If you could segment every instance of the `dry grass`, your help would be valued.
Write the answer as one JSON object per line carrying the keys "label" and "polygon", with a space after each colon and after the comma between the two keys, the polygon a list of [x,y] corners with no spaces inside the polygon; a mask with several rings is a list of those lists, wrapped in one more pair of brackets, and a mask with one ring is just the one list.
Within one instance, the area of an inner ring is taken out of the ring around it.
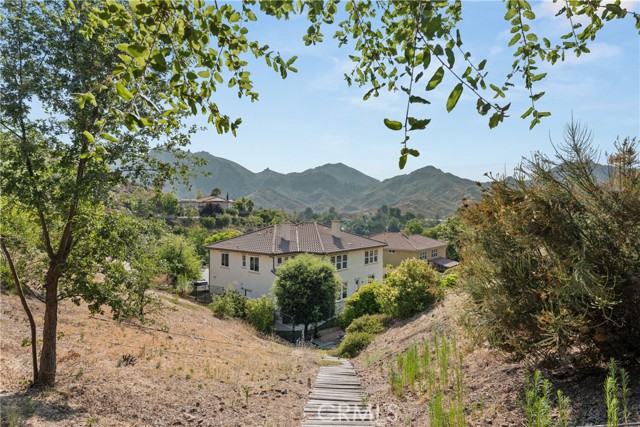
{"label": "dry grass", "polygon": [[[0,391],[3,407],[22,414],[22,421],[31,426],[57,426],[80,425],[107,426],[167,425],[256,426],[289,426],[297,423],[308,394],[308,385],[315,377],[319,355],[309,350],[296,350],[271,340],[261,338],[248,326],[239,322],[217,319],[205,308],[187,301],[161,294],[160,310],[151,317],[152,323],[117,323],[110,320],[107,314],[91,318],[85,308],[64,302],[60,310],[58,337],[58,385],[52,389],[37,393],[24,393],[31,369],[29,348],[20,345],[29,334],[27,322],[16,296],[1,295],[0,314],[2,334],[0,352]],[[35,406],[34,410],[23,414],[19,411],[20,405],[27,397]],[[36,319],[42,319],[43,307],[39,302],[31,301]]]}

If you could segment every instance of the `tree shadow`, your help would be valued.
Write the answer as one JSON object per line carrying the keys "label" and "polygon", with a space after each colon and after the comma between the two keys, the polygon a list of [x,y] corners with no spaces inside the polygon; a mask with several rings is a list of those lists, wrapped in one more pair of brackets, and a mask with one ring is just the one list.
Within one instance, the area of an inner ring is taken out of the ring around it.
{"label": "tree shadow", "polygon": [[85,408],[73,408],[65,401],[61,401],[57,399],[51,399],[48,395],[55,389],[48,388],[46,389],[32,389],[10,393],[0,395],[0,408],[2,408],[2,425],[5,425],[9,417],[13,417],[25,421],[36,416],[43,421],[54,422],[58,422],[74,418],[87,412]]}

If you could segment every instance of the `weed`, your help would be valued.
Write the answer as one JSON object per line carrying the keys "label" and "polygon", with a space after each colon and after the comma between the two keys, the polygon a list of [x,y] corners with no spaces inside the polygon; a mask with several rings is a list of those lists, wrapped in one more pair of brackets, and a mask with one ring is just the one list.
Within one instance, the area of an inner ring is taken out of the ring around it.
{"label": "weed", "polygon": [[607,427],[618,427],[618,396],[617,373],[616,361],[612,358],[610,362],[609,374],[605,380],[604,389],[605,387],[605,396],[607,411]]}
{"label": "weed", "polygon": [[243,386],[242,388],[244,395],[245,399],[245,403],[248,407],[250,392],[251,392],[251,388],[247,386]]}
{"label": "weed", "polygon": [[569,409],[570,399],[559,390],[557,392],[556,405],[557,416],[555,422],[552,422],[552,414],[554,407],[550,393],[551,385],[548,380],[542,379],[542,375],[540,371],[536,370],[531,378],[527,377],[525,383],[525,398],[523,402],[523,407],[526,418],[525,427],[567,427],[570,421],[569,414]]}
{"label": "weed", "polygon": [[133,366],[136,364],[137,360],[135,357],[130,354],[123,354],[118,360],[116,364],[116,367],[129,366]]}

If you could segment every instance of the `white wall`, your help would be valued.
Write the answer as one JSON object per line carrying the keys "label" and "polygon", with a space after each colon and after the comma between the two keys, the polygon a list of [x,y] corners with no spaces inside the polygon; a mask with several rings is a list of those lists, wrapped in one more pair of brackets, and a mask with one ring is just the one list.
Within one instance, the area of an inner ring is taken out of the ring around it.
{"label": "white wall", "polygon": [[[234,286],[235,290],[244,295],[246,290],[250,290],[252,298],[258,298],[262,295],[269,295],[275,276],[272,272],[275,260],[271,256],[264,255],[246,254],[246,267],[242,268],[242,254],[235,252],[227,252],[214,249],[210,249],[210,259],[209,282],[211,286],[225,287],[230,284]],[[343,282],[347,282],[347,292],[348,296],[356,292],[356,279],[359,279],[360,286],[367,283],[369,275],[374,275],[376,280],[382,280],[383,274],[383,257],[382,248],[378,248],[378,262],[364,265],[364,250],[360,250],[334,254],[324,256],[323,260],[330,261],[332,256],[348,254],[347,268],[337,271]],[[258,256],[260,260],[260,272],[249,271],[250,256]],[[229,267],[221,267],[221,253],[229,253]]]}
{"label": "white wall", "polygon": [[[254,298],[258,298],[262,295],[269,295],[275,275],[271,271],[273,268],[273,260],[270,256],[246,253],[246,267],[242,267],[242,254],[235,252],[227,252],[218,250],[210,249],[210,266],[209,281],[210,285],[224,287],[231,285],[241,294],[245,296],[245,291],[251,291],[246,295]],[[259,272],[250,271],[250,257],[259,257]],[[225,267],[221,266],[221,253],[229,253],[229,267]]]}

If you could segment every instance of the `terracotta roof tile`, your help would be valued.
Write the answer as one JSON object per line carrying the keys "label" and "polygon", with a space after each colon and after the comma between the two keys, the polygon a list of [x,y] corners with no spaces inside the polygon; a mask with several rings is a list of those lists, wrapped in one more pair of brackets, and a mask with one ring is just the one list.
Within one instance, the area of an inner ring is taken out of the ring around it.
{"label": "terracotta roof tile", "polygon": [[371,236],[371,239],[377,240],[386,244],[388,249],[406,251],[421,251],[446,245],[446,242],[444,242],[420,235],[404,235],[403,233],[395,232],[387,232],[381,233]]}
{"label": "terracotta roof tile", "polygon": [[[271,255],[301,252],[321,254],[333,253],[386,246],[382,242],[340,230],[340,236],[333,236],[331,228],[315,223],[309,223],[293,224],[285,223],[254,231],[243,235],[207,245],[205,248],[223,250],[267,254]],[[283,231],[283,227],[289,227],[289,239],[285,238],[287,233]]]}

